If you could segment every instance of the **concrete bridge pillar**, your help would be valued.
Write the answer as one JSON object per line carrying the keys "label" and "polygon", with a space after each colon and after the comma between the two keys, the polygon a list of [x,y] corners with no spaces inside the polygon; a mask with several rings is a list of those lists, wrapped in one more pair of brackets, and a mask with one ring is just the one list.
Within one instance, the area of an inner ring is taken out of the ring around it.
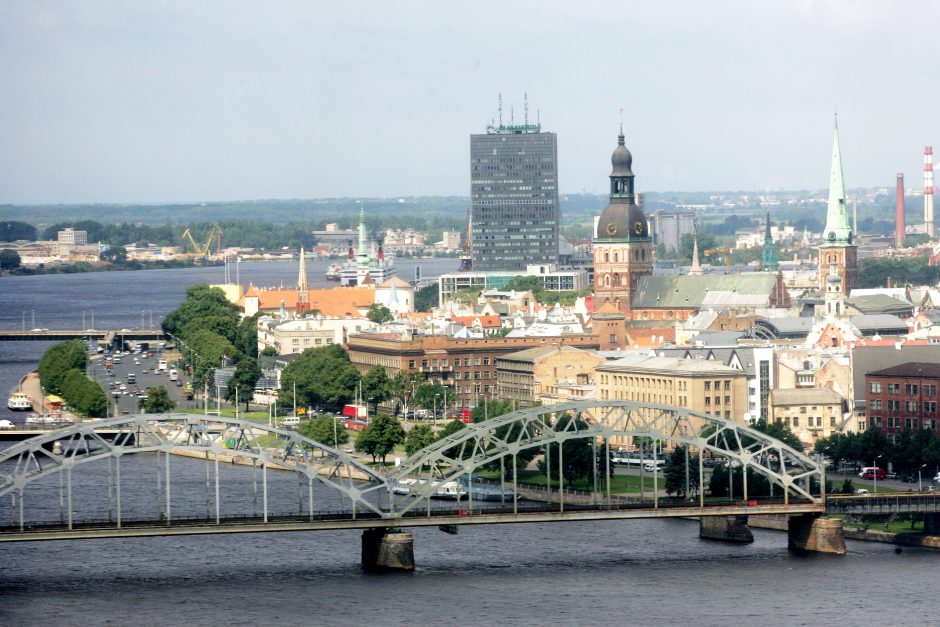
{"label": "concrete bridge pillar", "polygon": [[788,531],[788,547],[792,550],[810,552],[815,552],[845,555],[846,551],[842,523],[840,519],[823,517],[813,514],[805,514],[790,517]]}
{"label": "concrete bridge pillar", "polygon": [[933,513],[924,513],[924,531],[925,535],[931,535],[933,536],[940,535],[940,513],[935,512]]}
{"label": "concrete bridge pillar", "polygon": [[700,518],[700,537],[738,543],[750,543],[754,541],[753,535],[747,524],[748,516],[708,516]]}
{"label": "concrete bridge pillar", "polygon": [[409,532],[386,528],[371,528],[363,531],[361,559],[363,569],[370,572],[393,571],[413,571],[415,567],[413,551],[413,535]]}

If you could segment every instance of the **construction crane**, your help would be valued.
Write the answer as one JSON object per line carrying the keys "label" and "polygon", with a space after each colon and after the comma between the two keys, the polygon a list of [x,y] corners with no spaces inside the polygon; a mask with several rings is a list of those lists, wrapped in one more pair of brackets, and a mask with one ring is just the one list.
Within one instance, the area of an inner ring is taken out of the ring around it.
{"label": "construction crane", "polygon": [[200,245],[194,238],[191,232],[188,228],[183,232],[183,237],[188,239],[192,246],[195,252],[195,257],[194,261],[198,266],[209,262],[210,250],[214,238],[217,242],[217,256],[221,256],[221,228],[216,222],[210,231],[209,235],[204,245]]}
{"label": "construction crane", "polygon": [[716,255],[724,255],[725,261],[726,274],[731,274],[731,257],[732,249],[728,247],[721,247],[719,248],[705,250],[703,254],[704,256],[709,257]]}

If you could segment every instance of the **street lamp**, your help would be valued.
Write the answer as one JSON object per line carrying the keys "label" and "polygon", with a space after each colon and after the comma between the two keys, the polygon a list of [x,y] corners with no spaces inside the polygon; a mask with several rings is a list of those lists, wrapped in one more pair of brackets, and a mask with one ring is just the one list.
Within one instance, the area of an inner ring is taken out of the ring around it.
{"label": "street lamp", "polygon": [[437,414],[436,410],[436,406],[437,398],[441,395],[439,394],[435,394],[433,400],[433,404],[432,421],[435,425],[436,423],[436,418]]}
{"label": "street lamp", "polygon": [[873,490],[874,494],[877,494],[877,479],[878,471],[877,460],[884,456],[880,453],[875,459],[873,463],[873,471],[874,485]]}
{"label": "street lamp", "polygon": [[918,483],[919,487],[918,492],[922,492],[922,469],[926,467],[927,464],[923,464],[918,470]]}

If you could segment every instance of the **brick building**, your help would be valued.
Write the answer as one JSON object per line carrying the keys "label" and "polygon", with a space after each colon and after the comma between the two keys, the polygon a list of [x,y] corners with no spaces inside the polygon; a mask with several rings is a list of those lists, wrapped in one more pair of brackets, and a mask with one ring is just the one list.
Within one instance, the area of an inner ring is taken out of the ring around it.
{"label": "brick building", "polygon": [[839,433],[844,423],[844,398],[830,388],[813,388],[775,389],[770,392],[769,400],[770,406],[770,421],[780,422],[789,428],[796,435],[806,448],[811,448],[817,439],[829,437],[835,433]]}
{"label": "brick building", "polygon": [[871,372],[865,375],[865,393],[867,412],[867,423],[870,428],[878,428],[892,438],[905,429],[929,429],[935,433],[938,433],[938,386],[940,386],[940,364],[932,363],[909,362],[903,364]]}
{"label": "brick building", "polygon": [[347,347],[350,359],[360,372],[365,373],[376,365],[384,367],[389,377],[393,377],[399,372],[421,372],[430,381],[453,387],[460,401],[466,405],[473,404],[480,398],[496,398],[497,392],[496,359],[506,354],[537,347],[558,344],[597,351],[598,341],[595,335],[580,334],[557,337],[527,337],[505,338],[492,337],[461,339],[440,335],[423,335],[364,333],[349,336]]}

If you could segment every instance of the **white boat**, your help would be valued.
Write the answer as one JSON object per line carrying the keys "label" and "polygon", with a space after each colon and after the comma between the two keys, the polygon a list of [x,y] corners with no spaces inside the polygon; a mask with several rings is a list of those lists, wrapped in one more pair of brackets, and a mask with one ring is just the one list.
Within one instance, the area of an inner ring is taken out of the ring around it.
{"label": "white boat", "polygon": [[16,411],[30,411],[33,409],[32,400],[28,394],[21,392],[15,392],[8,400],[8,409]]}
{"label": "white boat", "polygon": [[408,478],[402,480],[398,482],[393,489],[393,493],[401,495],[407,495],[411,493],[411,489],[417,482],[417,480],[412,478]]}
{"label": "white boat", "polygon": [[341,273],[342,269],[338,264],[334,263],[327,268],[326,273],[326,280],[331,281],[339,281],[341,277]]}

